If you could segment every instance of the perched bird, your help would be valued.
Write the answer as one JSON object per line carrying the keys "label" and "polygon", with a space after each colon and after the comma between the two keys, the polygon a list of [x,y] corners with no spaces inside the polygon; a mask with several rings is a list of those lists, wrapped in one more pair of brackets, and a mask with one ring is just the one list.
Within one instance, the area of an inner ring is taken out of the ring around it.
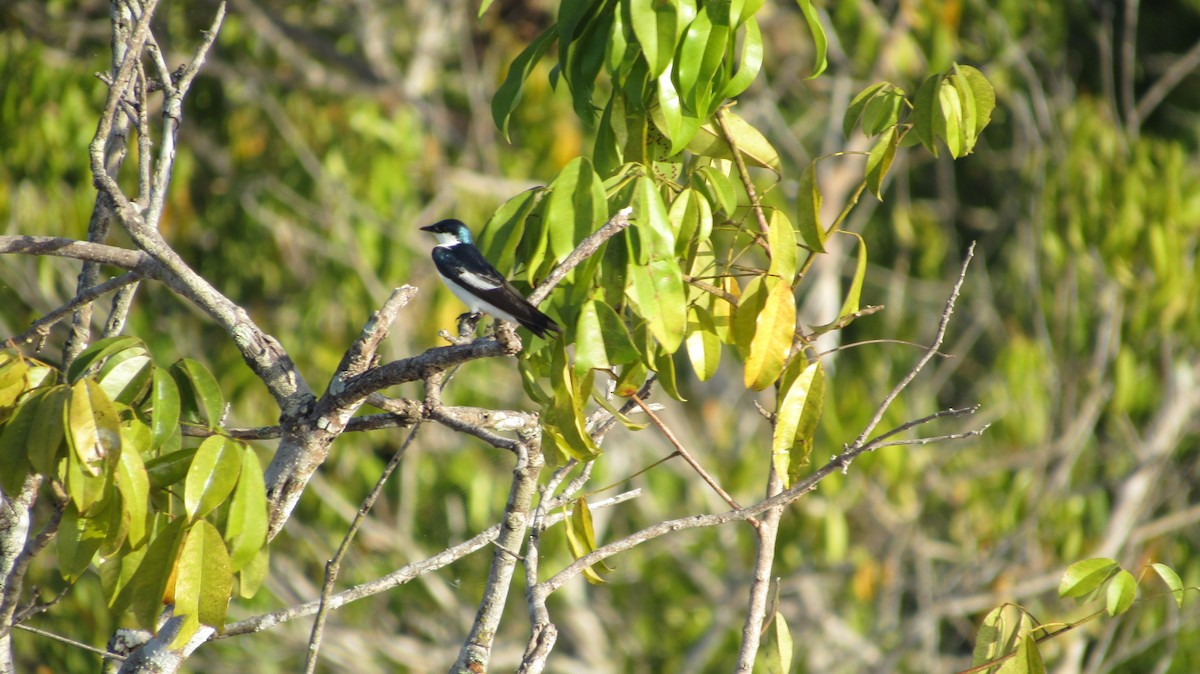
{"label": "perched bird", "polygon": [[561,333],[562,329],[555,321],[532,305],[487,261],[475,245],[469,229],[458,219],[446,219],[420,229],[433,233],[439,241],[432,251],[432,257],[439,274],[452,293],[466,304],[472,313],[485,312],[497,318],[520,324],[538,336],[545,338],[548,332]]}

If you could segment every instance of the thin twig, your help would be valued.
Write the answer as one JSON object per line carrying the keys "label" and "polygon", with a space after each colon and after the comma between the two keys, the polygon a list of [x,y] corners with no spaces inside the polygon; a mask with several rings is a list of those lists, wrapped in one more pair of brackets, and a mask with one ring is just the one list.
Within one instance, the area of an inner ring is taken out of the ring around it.
{"label": "thin twig", "polygon": [[954,284],[950,295],[946,303],[933,340],[913,367],[889,393],[879,405],[871,419],[851,447],[860,447],[864,445],[868,437],[879,423],[890,406],[900,394],[916,377],[928,362],[937,354],[945,335],[957,299],[966,277],[967,270],[974,255],[975,243],[972,242],[962,263],[958,277]]}
{"label": "thin twig", "polygon": [[308,644],[305,670],[306,674],[311,674],[315,672],[320,645],[329,608],[329,603],[342,561],[349,549],[350,544],[380,495],[385,484],[416,437],[421,426],[418,421],[395,453],[381,474],[372,490],[361,504],[336,553],[326,564],[325,577],[318,608]]}
{"label": "thin twig", "polygon": [[111,653],[105,650],[97,648],[88,644],[24,624],[16,624],[15,628],[35,634],[79,648],[98,655],[103,658],[120,662],[124,661],[125,657],[118,654]]}
{"label": "thin twig", "polygon": [[[769,243],[769,225],[761,206],[759,198],[744,160],[725,119],[726,106],[721,106],[714,117],[729,147],[752,209],[757,221],[761,235],[760,243],[769,258],[772,254]],[[792,279],[786,279],[790,283]]]}
{"label": "thin twig", "polygon": [[[676,451],[726,503],[735,509],[742,509],[741,505],[719,485],[716,481],[691,455],[672,432],[641,398],[634,394],[631,398],[650,418],[674,447]],[[758,527],[758,522],[754,517],[746,518],[753,526]]]}
{"label": "thin twig", "polygon": [[44,339],[50,328],[82,305],[90,303],[107,293],[139,280],[140,276],[133,272],[128,272],[119,276],[99,284],[90,287],[79,293],[67,303],[49,312],[33,322],[27,330],[6,340],[9,344],[20,344],[32,341],[35,337]]}
{"label": "thin twig", "polygon": [[632,207],[627,207],[620,210],[610,218],[607,223],[580,242],[576,247],[533,291],[528,298],[529,302],[536,306],[544,300],[558,283],[573,269],[586,259],[595,253],[603,243],[630,225],[629,219],[632,214]]}

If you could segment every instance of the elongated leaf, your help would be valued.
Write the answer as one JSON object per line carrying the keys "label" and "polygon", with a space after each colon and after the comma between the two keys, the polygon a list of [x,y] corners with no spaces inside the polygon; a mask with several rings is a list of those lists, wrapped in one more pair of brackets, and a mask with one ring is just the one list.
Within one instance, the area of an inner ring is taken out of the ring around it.
{"label": "elongated leaf", "polygon": [[581,312],[576,334],[575,366],[577,373],[581,375],[589,369],[609,369],[614,366],[630,363],[641,357],[634,345],[625,324],[611,307],[597,299],[585,303]]}
{"label": "elongated leaf", "polygon": [[823,73],[827,66],[827,48],[828,40],[815,7],[812,0],[797,0],[799,8],[804,16],[814,43],[814,64],[812,72],[807,79],[815,78]]}
{"label": "elongated leaf", "polygon": [[711,84],[712,72],[704,72],[705,56],[714,29],[709,11],[699,11],[694,19],[689,23],[679,48],[675,71],[678,81],[678,90],[684,94],[686,103],[689,109],[698,112],[707,108],[711,98]]}
{"label": "elongated leaf", "polygon": [[115,336],[96,341],[90,345],[73,360],[67,371],[68,384],[76,384],[90,368],[115,353],[129,349],[138,349],[145,353],[145,344],[138,338],[130,336]]}
{"label": "elongated leaf", "polygon": [[104,532],[89,518],[82,517],[73,505],[68,505],[63,513],[56,539],[57,564],[59,573],[68,582],[75,582],[88,567],[104,540]]}
{"label": "elongated leaf", "polygon": [[224,399],[216,380],[208,369],[202,364],[190,358],[183,358],[171,367],[171,372],[180,388],[182,406],[187,411],[192,411],[213,430],[217,427],[224,413]]}
{"label": "elongated leaf", "polygon": [[1032,633],[1027,633],[1021,640],[1014,657],[1006,661],[999,669],[997,674],[1046,674],[1046,669],[1037,647],[1037,643]]}
{"label": "elongated leaf", "polygon": [[492,112],[494,121],[507,141],[509,138],[508,125],[512,114],[519,102],[524,83],[551,44],[558,39],[557,24],[553,24],[535,39],[513,62],[504,81],[498,89],[492,101]]}
{"label": "elongated leaf", "polygon": [[173,600],[167,593],[169,582],[173,576],[177,557],[183,541],[185,519],[180,517],[166,524],[161,523],[164,518],[159,515],[160,523],[152,536],[135,571],[128,575],[128,579],[117,595],[109,601],[115,611],[124,613],[127,609],[136,619],[139,626],[145,629],[154,629],[155,619],[162,607],[164,599]]}
{"label": "elongated leaf", "polygon": [[651,364],[652,368],[657,374],[657,381],[665,392],[674,399],[681,402],[686,402],[686,398],[679,389],[675,364],[673,354],[660,348],[654,350],[653,358]]}
{"label": "elongated leaf", "polygon": [[772,441],[772,455],[777,474],[785,478],[785,488],[793,483],[806,456],[794,456],[793,448],[811,440],[815,432],[823,406],[824,390],[824,371],[818,359],[807,365],[781,394],[776,408],[774,429]]}
{"label": "elongated leaf", "polygon": [[70,388],[70,395],[64,408],[64,419],[68,443],[80,462],[80,468],[93,477],[101,474],[103,461],[110,456],[115,456],[121,447],[119,419],[116,409],[105,393],[95,381],[88,379],[77,383]]}
{"label": "elongated leaf", "polygon": [[702,167],[697,172],[697,177],[703,180],[693,183],[700,191],[708,196],[710,203],[713,207],[713,211],[723,210],[727,217],[731,217],[737,206],[737,193],[733,182],[727,175],[712,167]]}
{"label": "elongated leaf", "polygon": [[754,390],[761,390],[773,384],[782,371],[784,363],[790,351],[795,331],[796,310],[794,297],[789,284],[770,278],[765,282],[769,289],[765,304],[757,317],[754,337],[751,342],[744,373],[744,385]]}
{"label": "elongated leaf", "polygon": [[151,448],[156,451],[161,450],[173,434],[177,433],[181,411],[181,401],[178,387],[174,379],[168,372],[156,368],[153,374],[150,400],[151,410]]}
{"label": "elongated leaf", "polygon": [[547,201],[546,216],[550,238],[550,248],[556,260],[561,261],[594,229],[595,225],[607,218],[607,201],[602,182],[595,173],[589,160],[584,157],[577,157],[565,166],[550,187],[551,191]]}
{"label": "elongated leaf", "polygon": [[1093,558],[1074,563],[1068,567],[1061,580],[1058,592],[1060,597],[1084,597],[1092,593],[1121,570],[1115,561],[1105,558]]}
{"label": "elongated leaf", "polygon": [[794,283],[797,270],[797,242],[795,230],[790,220],[779,209],[771,212],[769,221],[768,240],[771,252],[771,262],[769,267],[768,274],[778,277],[781,281],[790,285]]}
{"label": "elongated leaf", "polygon": [[966,139],[964,113],[961,100],[957,91],[949,80],[944,79],[938,91],[938,97],[940,112],[934,119],[935,134],[944,139],[954,159],[963,156],[966,150]]}
{"label": "elongated leaf", "polygon": [[732,319],[731,332],[732,341],[744,358],[748,356],[752,341],[755,337],[758,317],[766,303],[770,289],[764,282],[762,277],[755,277],[747,285],[741,296]]}
{"label": "elongated leaf", "polygon": [[806,246],[812,251],[818,253],[825,253],[825,243],[827,235],[820,218],[820,214],[822,203],[822,196],[816,178],[816,159],[802,173],[799,180],[797,206],[797,225]]}
{"label": "elongated leaf", "polygon": [[682,343],[686,326],[686,311],[684,283],[682,272],[674,258],[660,258],[646,265],[630,264],[628,268],[629,285],[627,294],[638,314],[646,319],[650,331],[663,349],[672,354]]}
{"label": "elongated leaf", "polygon": [[705,381],[712,377],[719,365],[721,352],[721,342],[713,319],[709,311],[699,306],[693,306],[689,311],[689,318],[686,338],[685,342],[690,362],[699,380]]}
{"label": "elongated leaf", "polygon": [[1136,597],[1136,588],[1137,582],[1134,577],[1129,571],[1122,569],[1114,576],[1107,589],[1106,596],[1106,610],[1111,617],[1127,612]]}
{"label": "elongated leaf", "polygon": [[3,428],[0,437],[0,489],[10,496],[15,496],[20,490],[32,467],[29,460],[30,439],[35,430],[35,422],[40,404],[45,395],[45,391],[35,391],[24,397],[14,410],[8,422]]}
{"label": "elongated leaf", "polygon": [[526,218],[531,214],[544,193],[544,188],[534,188],[520,193],[503,204],[492,216],[481,231],[479,238],[479,249],[487,260],[504,273],[513,266],[514,254],[524,234]]}
{"label": "elongated leaf", "polygon": [[776,612],[772,617],[769,635],[765,645],[765,671],[769,674],[789,674],[792,670],[792,666],[794,645],[790,630],[782,613]]}
{"label": "elongated leaf", "polygon": [[[179,557],[175,587],[175,615],[194,616],[203,624],[219,630],[224,626],[225,614],[232,591],[233,575],[227,550],[220,534],[212,524],[202,519],[190,527]],[[190,636],[180,633],[174,643],[186,643]]]}
{"label": "elongated leaf", "polygon": [[[727,108],[719,113],[723,116],[734,143],[749,165],[772,169],[778,174],[781,170],[781,163],[777,151],[761,132]],[[687,146],[688,150],[698,155],[720,159],[733,159],[734,157],[728,141],[718,126],[713,121],[700,126],[699,131]]]}
{"label": "elongated leaf", "polygon": [[853,232],[844,232],[855,237],[858,242],[858,250],[855,274],[848,290],[839,314],[839,319],[849,316],[859,311],[861,293],[867,267],[867,251],[865,241],[861,236]]}
{"label": "elongated leaf", "polygon": [[913,129],[921,143],[936,157],[938,153],[936,140],[938,124],[942,114],[940,109],[939,94],[944,76],[939,73],[926,79],[918,89],[913,102],[913,110],[910,118],[914,124]]}
{"label": "elongated leaf", "polygon": [[1155,563],[1151,565],[1154,570],[1169,588],[1178,606],[1182,608],[1183,597],[1185,589],[1182,581],[1179,575],[1170,567],[1161,563]]}
{"label": "elongated leaf", "polygon": [[894,86],[887,82],[877,82],[864,89],[852,99],[843,116],[843,133],[848,139],[861,119],[868,103],[879,93]]}
{"label": "elongated leaf", "polygon": [[157,489],[168,487],[184,480],[197,451],[195,448],[171,452],[150,461],[146,464],[147,471],[153,487]]}
{"label": "elongated leaf", "polygon": [[901,128],[897,126],[889,133],[881,137],[874,145],[869,153],[866,168],[867,189],[882,201],[881,187],[882,183],[894,160],[896,153],[904,134]]}
{"label": "elongated leaf", "polygon": [[[578,559],[594,551],[597,548],[593,523],[586,497],[581,497],[576,502],[569,517],[564,520],[568,546],[574,558]],[[589,583],[596,584],[601,584],[605,583],[600,574],[613,571],[603,560],[599,565],[586,568],[584,574]]]}
{"label": "elongated leaf", "polygon": [[139,453],[133,448],[132,443],[127,443],[125,450],[121,452],[116,469],[116,485],[121,495],[121,517],[128,530],[128,540],[131,547],[138,548],[145,542],[149,500],[149,478]]}
{"label": "elongated leaf", "polygon": [[105,361],[97,376],[100,386],[111,400],[120,404],[131,405],[142,398],[148,389],[155,368],[148,354],[143,349],[128,349],[114,354]]}
{"label": "elongated leaf", "polygon": [[25,361],[13,357],[6,353],[0,352],[0,358],[4,358],[0,366],[0,422],[5,421],[12,412],[17,400],[30,387],[27,376],[29,368]]}
{"label": "elongated leaf", "polygon": [[628,0],[632,27],[644,54],[646,60],[650,67],[650,75],[656,78],[664,72],[671,63],[674,56],[677,31],[678,13],[675,3],[652,0]]}
{"label": "elongated leaf", "polygon": [[238,482],[232,498],[226,523],[225,540],[229,547],[232,567],[235,572],[240,571],[253,561],[267,542],[268,519],[266,493],[261,464],[252,448],[245,445],[242,449],[242,465]]}
{"label": "elongated leaf", "polygon": [[264,582],[269,572],[269,547],[264,546],[249,563],[238,572],[238,595],[242,598],[252,598]]}
{"label": "elongated leaf", "polygon": [[[65,385],[57,385],[47,389],[46,394],[39,400],[28,442],[28,459],[34,470],[46,476],[56,475],[58,464],[66,449],[65,438],[65,416],[64,412],[71,389]],[[2,463],[7,466],[14,464]]]}
{"label": "elongated leaf", "polygon": [[242,460],[239,443],[223,436],[210,436],[200,445],[188,470],[184,485],[184,506],[189,518],[193,521],[200,519],[223,502],[231,493],[238,480],[242,464]]}
{"label": "elongated leaf", "polygon": [[726,83],[722,90],[715,96],[716,100],[721,101],[735,98],[747,89],[756,77],[761,69],[764,52],[761,31],[756,20],[751,17],[745,24],[742,53],[735,73]]}

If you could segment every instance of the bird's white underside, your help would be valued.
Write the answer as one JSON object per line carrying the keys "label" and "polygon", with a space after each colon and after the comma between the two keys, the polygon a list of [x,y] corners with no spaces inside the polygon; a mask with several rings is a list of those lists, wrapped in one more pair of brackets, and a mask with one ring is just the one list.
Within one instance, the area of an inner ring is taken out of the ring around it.
{"label": "bird's white underside", "polygon": [[[457,281],[450,279],[439,273],[444,283],[458,299],[468,306],[472,313],[484,312],[495,317],[515,323],[520,322],[509,313],[499,309],[490,303],[483,300],[470,292]],[[497,287],[493,285],[489,288]]]}

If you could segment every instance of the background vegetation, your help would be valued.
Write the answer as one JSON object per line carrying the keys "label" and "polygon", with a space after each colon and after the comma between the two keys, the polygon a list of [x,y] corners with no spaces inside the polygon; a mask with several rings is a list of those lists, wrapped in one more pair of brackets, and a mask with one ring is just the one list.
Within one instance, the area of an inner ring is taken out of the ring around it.
{"label": "background vegetation", "polygon": [[[870,147],[861,136],[844,137],[841,116],[855,93],[883,78],[914,92],[925,76],[958,62],[979,67],[997,89],[993,123],[965,162],[915,149],[901,155],[878,203],[868,195],[846,224],[871,246],[863,303],[887,307],[839,333],[843,344],[879,339],[927,342],[968,243],[979,246],[944,353],[888,414],[893,423],[979,401],[989,432],[971,443],[891,448],[864,457],[787,511],[777,545],[778,602],[796,640],[797,672],[952,671],[967,668],[982,615],[1005,600],[1020,603],[1045,622],[1072,621],[1090,612],[1053,595],[1064,568],[1083,557],[1108,556],[1137,571],[1152,560],[1171,564],[1189,587],[1200,585],[1197,413],[1200,409],[1200,162],[1199,4],[1192,0],[1154,2],[827,2],[819,14],[830,39],[829,72],[811,81],[812,42],[794,5],[770,2],[759,15],[766,52],[762,72],[735,109],[775,143],[788,177],[766,199],[794,199],[801,170],[816,156]],[[556,15],[554,2],[497,2],[479,19],[467,3],[236,1],[188,101],[162,232],[183,257],[273,334],[286,336],[301,371],[321,382],[392,287],[408,282],[422,289],[381,351],[388,360],[432,346],[462,308],[437,282],[419,226],[452,215],[479,229],[501,202],[550,179],[594,140],[572,111],[571,96],[547,83],[552,59],[536,66],[503,139],[489,106],[508,64]],[[86,153],[106,91],[93,74],[110,68],[108,2],[17,1],[0,8],[0,205],[4,233],[84,237],[95,196]],[[746,531],[720,527],[665,538],[615,558],[606,586],[570,585],[553,599],[560,636],[552,671],[727,671],[735,658],[752,547]],[[340,584],[366,581],[471,536],[498,520],[512,465],[508,455],[433,426],[410,449],[343,568]],[[447,667],[470,625],[489,561],[478,555],[332,614],[322,652],[329,671],[431,671]],[[230,608],[232,619],[317,597],[324,566],[357,506],[405,435],[394,430],[341,437],[273,549],[267,590]],[[1178,609],[1148,577],[1140,604],[1120,619],[1094,622],[1042,648],[1055,672],[1200,671],[1200,630],[1194,601]],[[770,432],[748,403],[773,397],[746,391],[728,357],[713,379],[703,384],[679,367],[683,403],[667,402],[662,417],[738,499],[759,497]],[[221,330],[163,289],[146,286],[126,330],[142,338],[161,364],[187,355],[205,362],[232,404],[229,426],[274,425],[266,393]],[[892,342],[847,348],[833,357],[815,460],[839,451],[918,354],[913,346]],[[725,507],[674,460],[631,480],[644,494],[625,506],[595,513],[602,542],[670,517]],[[74,295],[77,262],[6,255],[0,263],[0,333],[7,338]],[[230,638],[203,647],[189,664],[196,671],[295,671],[302,661],[310,624],[298,620],[262,636]],[[101,646],[121,621],[104,610],[98,575],[87,574],[35,627]],[[469,363],[455,377],[487,384],[453,388],[454,404],[520,408],[525,397],[511,360]],[[617,431],[608,439],[594,484],[619,481],[671,451],[657,433]],[[834,319],[854,264],[849,245],[819,260],[801,308],[810,325]],[[154,27],[171,65],[183,61],[216,7],[205,1],[165,3]],[[18,664],[29,671],[94,671],[96,656],[16,630]],[[862,174],[861,154],[821,162],[827,221],[840,210]],[[519,661],[526,636],[519,620],[499,640],[492,666],[506,670]],[[560,533],[550,532],[543,547],[544,565],[563,566],[571,559]],[[35,567],[29,582],[51,597],[63,582],[49,562]],[[41,357],[54,360],[66,332],[54,332]]]}

